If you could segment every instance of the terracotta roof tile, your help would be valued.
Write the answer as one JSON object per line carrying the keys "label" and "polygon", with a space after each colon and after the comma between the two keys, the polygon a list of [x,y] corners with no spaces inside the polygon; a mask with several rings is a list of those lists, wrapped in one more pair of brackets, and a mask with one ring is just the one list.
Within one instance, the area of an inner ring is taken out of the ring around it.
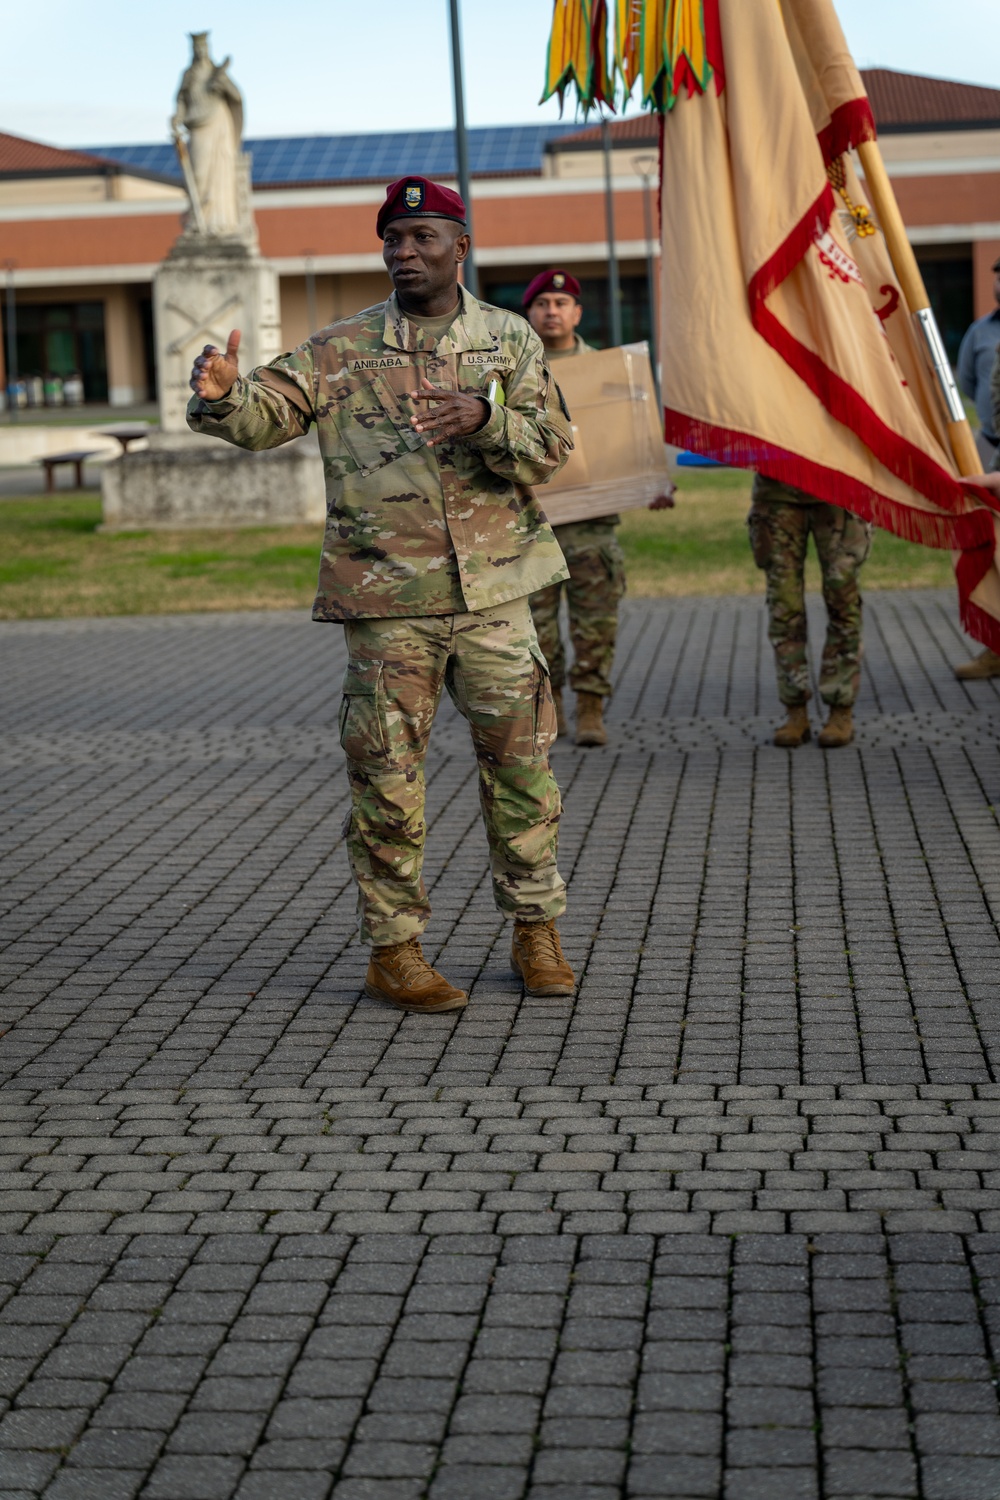
{"label": "terracotta roof tile", "polygon": [[878,127],[882,131],[985,128],[1000,126],[1000,89],[968,84],[940,78],[904,73],[882,68],[861,70]]}
{"label": "terracotta roof tile", "polygon": [[106,171],[115,165],[91,153],[59,148],[24,138],[0,132],[0,175],[13,173],[20,174],[36,172],[85,171]]}
{"label": "terracotta roof tile", "polygon": [[[659,136],[659,122],[657,116],[644,113],[624,120],[612,120],[610,126],[613,146],[624,143],[639,145],[657,144]],[[591,149],[601,143],[601,125],[583,128],[578,132],[550,143],[547,149],[551,151]]]}
{"label": "terracotta roof tile", "polygon": [[[889,133],[913,130],[988,128],[1000,126],[1000,89],[880,68],[861,70],[879,130]],[[612,145],[656,145],[658,138],[658,120],[654,115],[643,114],[611,122]],[[601,125],[594,125],[552,142],[546,147],[550,151],[593,149],[601,140]]]}

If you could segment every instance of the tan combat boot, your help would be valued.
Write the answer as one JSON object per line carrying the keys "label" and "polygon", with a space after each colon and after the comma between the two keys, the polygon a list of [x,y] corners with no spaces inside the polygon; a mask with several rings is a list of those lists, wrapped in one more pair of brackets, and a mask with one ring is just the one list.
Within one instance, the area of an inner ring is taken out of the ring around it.
{"label": "tan combat boot", "polygon": [[365,992],[371,998],[387,1001],[398,1008],[415,1012],[434,1013],[464,1008],[468,1000],[467,993],[453,986],[425,961],[419,940],[413,938],[400,944],[373,948],[366,977]]}
{"label": "tan combat boot", "polygon": [[984,650],[971,660],[954,668],[955,677],[962,680],[980,680],[1000,676],[1000,655],[988,648]]}
{"label": "tan combat boot", "polygon": [[575,989],[575,977],[562,952],[559,935],[554,921],[530,923],[515,921],[511,958],[512,969],[522,978],[526,993],[532,996],[571,996]]}
{"label": "tan combat boot", "polygon": [[566,738],[569,733],[569,728],[565,713],[562,690],[561,688],[553,688],[552,692],[557,721],[557,738]]}
{"label": "tan combat boot", "polygon": [[850,744],[854,736],[852,707],[833,706],[826,724],[819,733],[817,743],[822,748],[840,748]]}
{"label": "tan combat boot", "polygon": [[788,706],[786,722],[775,731],[773,741],[776,746],[783,748],[795,748],[811,738],[811,730],[807,707],[803,704]]}
{"label": "tan combat boot", "polygon": [[576,733],[575,742],[578,746],[590,747],[603,746],[607,743],[607,734],[603,721],[603,699],[601,695],[580,691],[577,695]]}

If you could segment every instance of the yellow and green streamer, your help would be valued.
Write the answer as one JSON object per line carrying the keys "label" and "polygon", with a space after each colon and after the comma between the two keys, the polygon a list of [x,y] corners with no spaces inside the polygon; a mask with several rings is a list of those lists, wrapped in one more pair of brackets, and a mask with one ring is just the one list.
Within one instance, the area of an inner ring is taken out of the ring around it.
{"label": "yellow and green streamer", "polygon": [[642,106],[656,112],[667,112],[684,90],[689,95],[706,92],[713,80],[719,92],[724,82],[718,0],[613,0],[614,46],[609,46],[611,19],[606,0],[555,0],[543,100],[557,93],[562,104],[571,91],[584,111],[601,104],[612,108],[628,99],[638,84]]}

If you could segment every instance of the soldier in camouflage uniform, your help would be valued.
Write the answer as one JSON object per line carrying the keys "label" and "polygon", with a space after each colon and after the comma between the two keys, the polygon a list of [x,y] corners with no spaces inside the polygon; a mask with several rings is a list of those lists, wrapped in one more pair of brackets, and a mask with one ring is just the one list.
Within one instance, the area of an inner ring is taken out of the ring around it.
{"label": "soldier in camouflage uniform", "polygon": [[[955,667],[955,676],[962,680],[979,680],[1000,677],[1000,654],[985,646],[973,659]],[[1000,433],[1000,344],[998,344],[993,360],[989,386],[989,398],[991,414],[991,429],[993,433]],[[992,475],[1000,471],[1000,445],[992,453],[987,469]],[[997,301],[1000,305],[1000,259],[994,265]],[[979,448],[989,454],[989,444],[980,433]],[[972,482],[981,481],[983,476],[974,476]],[[994,488],[992,482],[989,487]]]}
{"label": "soldier in camouflage uniform", "polygon": [[748,526],[755,563],[765,571],[770,638],[776,657],[779,697],[788,710],[787,722],[774,733],[775,744],[793,748],[811,737],[807,703],[810,693],[804,573],[809,534],[813,534],[819,559],[828,625],[820,672],[820,694],[831,710],[817,741],[824,749],[845,746],[853,737],[853,706],[859,686],[862,649],[862,606],[857,576],[870,551],[872,527],[853,514],[779,481],[755,475]]}
{"label": "soldier in camouflage uniform", "polygon": [[546,667],[532,624],[527,595],[566,576],[560,551],[530,488],[559,470],[572,446],[568,420],[536,336],[517,315],[480,303],[457,285],[458,266],[469,251],[460,196],[417,176],[392,184],[376,223],[395,290],[389,301],[326,327],[292,352],[240,378],[235,333],[225,354],[209,346],[195,364],[189,426],[253,450],[274,447],[317,426],[326,477],[328,517],[313,619],[344,622],[349,653],[339,725],[352,790],[347,843],[357,884],[362,938],[373,946],[366,991],[408,1010],[458,1009],[468,998],[426,963],[418,940],[431,912],[421,872],[424,846],[424,757],[441,690],[446,687],[473,732],[496,904],[515,920],[512,962],[530,994],[571,994],[575,978],[561,951],[555,920],[565,908],[564,884],[555,865],[560,797],[547,760],[556,721]]}
{"label": "soldier in camouflage uniform", "polygon": [[[616,534],[619,515],[555,525],[554,532],[565,559],[570,577],[534,594],[530,602],[538,637],[549,666],[561,733],[568,732],[563,710],[562,690],[566,680],[566,657],[559,626],[560,601],[565,587],[574,660],[568,679],[577,696],[576,744],[587,746],[604,745],[607,737],[603,721],[604,700],[612,693],[611,675],[616,639],[619,605],[626,589],[624,559]],[[553,270],[540,273],[529,284],[523,296],[524,313],[544,344],[547,362],[591,351],[576,330],[582,314],[580,282],[567,271]]]}

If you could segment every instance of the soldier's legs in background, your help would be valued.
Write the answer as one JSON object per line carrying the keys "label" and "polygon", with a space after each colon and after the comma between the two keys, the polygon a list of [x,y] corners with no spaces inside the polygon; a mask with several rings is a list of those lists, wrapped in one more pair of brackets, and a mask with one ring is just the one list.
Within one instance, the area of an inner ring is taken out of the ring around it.
{"label": "soldier's legs in background", "polygon": [[804,705],[810,696],[805,605],[804,572],[809,526],[807,506],[754,498],[747,522],[754,561],[765,572],[769,638],[775,653],[779,699],[788,707]]}
{"label": "soldier's legs in background", "polygon": [[479,767],[480,798],[488,840],[495,901],[502,912],[528,922],[549,921],[565,910],[565,887],[556,865],[560,796],[547,759],[557,731],[548,677],[526,598],[490,609],[455,617],[454,637],[446,674],[447,690],[470,725]]}
{"label": "soldier's legs in background", "polygon": [[607,697],[612,691],[611,678],[618,622],[618,608],[626,588],[624,561],[614,525],[597,522],[579,528],[579,539],[561,544],[570,574],[566,585],[569,613],[569,626],[574,658],[569,677],[573,691]]}
{"label": "soldier's legs in background", "polygon": [[983,466],[983,471],[987,472],[996,467],[1000,461],[1000,449],[986,438],[981,430],[977,430],[974,435],[976,447]]}
{"label": "soldier's legs in background", "polygon": [[345,624],[348,657],[340,719],[341,742],[346,753],[351,792],[351,809],[345,831],[350,862],[358,888],[362,939],[379,948],[403,942],[421,933],[431,912],[421,874],[425,835],[424,806],[424,761],[432,723],[441,693],[451,634],[451,616],[411,619],[366,619]]}
{"label": "soldier's legs in background", "polygon": [[562,581],[532,594],[529,600],[538,643],[547,664],[553,689],[561,689],[565,682],[566,670],[566,657],[559,626],[559,610],[563,587]]}
{"label": "soldier's legs in background", "polygon": [[872,530],[871,525],[841,508],[817,501],[808,508],[821,568],[823,593],[828,616],[828,623],[820,675],[820,695],[832,707],[849,708],[854,704],[860,682],[860,666],[862,654],[862,607],[858,575],[870,551]]}

